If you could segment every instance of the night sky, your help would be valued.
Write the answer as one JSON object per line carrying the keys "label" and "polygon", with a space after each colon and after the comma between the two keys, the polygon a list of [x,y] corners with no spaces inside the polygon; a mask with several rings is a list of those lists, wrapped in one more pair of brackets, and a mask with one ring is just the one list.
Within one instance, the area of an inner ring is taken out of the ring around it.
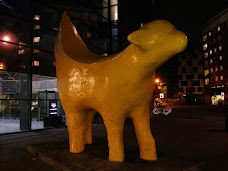
{"label": "night sky", "polygon": [[[204,24],[210,19],[217,14],[227,8],[228,8],[228,0],[147,0],[153,2],[154,2],[154,12],[155,18],[161,18],[166,19],[172,22],[177,28],[181,30],[187,34],[189,40],[189,44],[194,47],[198,47],[201,48],[201,34],[200,27]],[[67,3],[72,5],[73,6],[77,6],[81,3],[80,2],[79,0],[68,0],[64,1],[60,0],[50,0],[45,2],[52,2]],[[129,7],[131,4],[132,0],[126,0],[124,1],[129,1]],[[89,2],[89,0],[84,1]],[[93,2],[91,1],[90,1],[91,4]]]}
{"label": "night sky", "polygon": [[198,47],[201,48],[201,36],[200,27],[204,24],[210,19],[217,14],[227,8],[228,8],[228,0],[154,0],[155,14],[156,18],[160,18],[167,19],[173,23],[177,28],[181,30],[187,34],[189,40],[189,44],[194,47]]}

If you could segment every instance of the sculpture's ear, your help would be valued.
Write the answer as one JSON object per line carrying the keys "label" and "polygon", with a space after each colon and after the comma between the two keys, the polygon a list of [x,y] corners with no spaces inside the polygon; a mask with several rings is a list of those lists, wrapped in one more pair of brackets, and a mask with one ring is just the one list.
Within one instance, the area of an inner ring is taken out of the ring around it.
{"label": "sculpture's ear", "polygon": [[136,30],[138,31],[135,31],[128,35],[127,38],[129,42],[137,46],[141,45],[140,44],[140,40],[141,42],[140,37],[141,37],[140,34],[140,30]]}
{"label": "sculpture's ear", "polygon": [[127,38],[129,42],[139,47],[140,48],[144,49],[146,47],[143,47],[143,42],[145,42],[144,37],[143,39],[144,35],[143,37],[142,32],[141,30],[136,30],[138,31],[133,32],[130,34],[129,34]]}

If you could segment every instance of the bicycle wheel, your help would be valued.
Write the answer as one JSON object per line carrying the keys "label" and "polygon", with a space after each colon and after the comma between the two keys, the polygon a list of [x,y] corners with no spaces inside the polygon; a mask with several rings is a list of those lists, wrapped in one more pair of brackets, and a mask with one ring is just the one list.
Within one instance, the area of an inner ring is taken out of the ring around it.
{"label": "bicycle wheel", "polygon": [[167,115],[171,113],[172,112],[172,108],[170,107],[165,107],[162,112],[164,115]]}
{"label": "bicycle wheel", "polygon": [[152,111],[153,113],[157,115],[162,112],[160,108],[155,107]]}

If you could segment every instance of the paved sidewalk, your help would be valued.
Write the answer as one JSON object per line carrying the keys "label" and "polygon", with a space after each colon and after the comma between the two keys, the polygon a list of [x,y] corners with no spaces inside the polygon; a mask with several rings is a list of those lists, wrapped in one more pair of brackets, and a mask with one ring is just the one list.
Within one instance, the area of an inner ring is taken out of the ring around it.
{"label": "paved sidewalk", "polygon": [[[0,136],[0,171],[17,170],[21,170],[26,171],[31,170],[36,171],[45,170],[49,171],[60,170],[151,170],[164,171],[191,170],[228,171],[228,132],[224,132],[224,121],[220,119],[197,119],[175,118],[162,115],[157,115],[151,121],[151,127],[157,146],[158,160],[154,162],[140,160],[138,147],[131,120],[127,120],[125,127],[124,141],[126,145],[125,148],[126,161],[122,163],[111,162],[107,160],[108,154],[108,150],[106,136],[106,131],[103,124],[93,124],[93,134],[94,144],[86,146],[85,152],[79,155],[69,153],[68,148],[68,140],[66,128],[59,128],[22,133],[5,135]],[[27,151],[27,147],[36,155],[33,155]]]}

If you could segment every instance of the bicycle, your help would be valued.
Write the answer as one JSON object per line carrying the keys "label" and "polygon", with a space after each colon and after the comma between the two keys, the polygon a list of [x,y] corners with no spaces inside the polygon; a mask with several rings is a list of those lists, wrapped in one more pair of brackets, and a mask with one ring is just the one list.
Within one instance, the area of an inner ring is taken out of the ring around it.
{"label": "bicycle", "polygon": [[171,113],[172,111],[172,107],[168,106],[158,106],[154,107],[151,111],[151,116],[153,114],[157,115],[161,113],[162,114],[167,115]]}

